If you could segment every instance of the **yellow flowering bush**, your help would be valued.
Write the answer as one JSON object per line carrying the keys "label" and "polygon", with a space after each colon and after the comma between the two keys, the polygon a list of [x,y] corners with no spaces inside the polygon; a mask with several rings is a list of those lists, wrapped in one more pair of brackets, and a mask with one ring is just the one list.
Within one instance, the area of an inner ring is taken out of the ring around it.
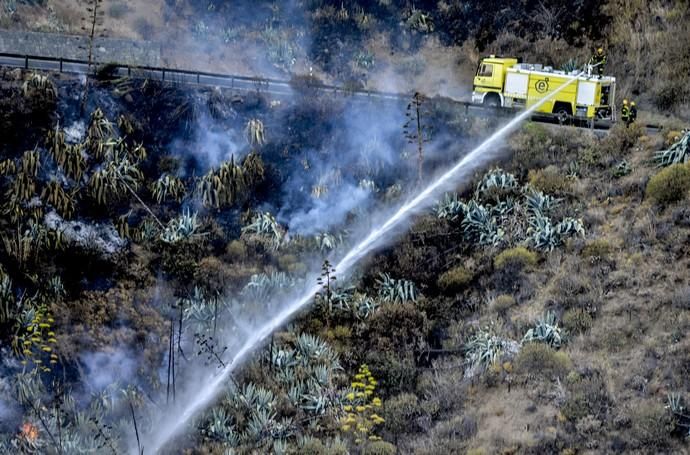
{"label": "yellow flowering bush", "polygon": [[55,321],[45,305],[41,305],[35,309],[31,322],[21,329],[20,333],[17,337],[15,343],[15,349],[24,357],[21,364],[26,365],[30,363],[37,369],[43,372],[50,372],[50,365],[57,364],[58,358],[53,348],[57,342],[52,326]]}
{"label": "yellow flowering bush", "polygon": [[340,430],[344,433],[353,437],[355,444],[362,444],[365,440],[374,441],[378,441],[382,439],[374,433],[374,428],[384,422],[384,419],[379,415],[382,409],[382,401],[379,397],[375,396],[376,387],[378,383],[371,373],[367,365],[363,364],[359,369],[350,386],[350,390],[345,396],[343,409],[345,414],[340,421]]}

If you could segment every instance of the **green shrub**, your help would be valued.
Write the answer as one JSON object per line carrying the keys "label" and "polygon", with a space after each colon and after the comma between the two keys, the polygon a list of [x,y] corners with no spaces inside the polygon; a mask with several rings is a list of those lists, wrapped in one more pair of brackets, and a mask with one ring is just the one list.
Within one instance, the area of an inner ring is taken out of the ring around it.
{"label": "green shrub", "polygon": [[665,205],[684,199],[690,188],[690,165],[686,164],[676,164],[663,169],[649,180],[646,190],[646,197],[660,204]]}
{"label": "green shrub", "polygon": [[386,401],[386,405],[384,414],[385,424],[386,428],[394,434],[410,433],[414,425],[414,421],[420,412],[420,406],[416,395],[408,393],[403,393]]}
{"label": "green shrub", "polygon": [[326,455],[329,453],[327,449],[321,441],[320,439],[310,438],[304,442],[304,443],[299,449],[298,453],[302,455]]}
{"label": "green shrub", "polygon": [[607,258],[612,251],[612,247],[608,241],[603,239],[596,239],[586,244],[582,251],[582,256],[590,258]]}
{"label": "green shrub", "polygon": [[528,343],[522,347],[515,361],[516,371],[523,374],[536,374],[545,378],[558,377],[565,377],[572,368],[572,364],[566,353],[561,351],[556,351],[544,343]]}
{"label": "green shrub", "polygon": [[518,270],[536,265],[538,261],[538,254],[521,246],[502,251],[502,252],[497,255],[494,260],[494,267],[497,269],[503,269],[508,267],[518,269]]}
{"label": "green shrub", "polygon": [[507,294],[503,294],[494,298],[492,302],[491,301],[491,306],[497,313],[501,314],[505,314],[510,308],[516,304],[516,299],[511,295]]}
{"label": "green shrub", "polygon": [[641,446],[646,446],[656,452],[660,448],[668,446],[670,437],[674,427],[672,416],[660,403],[652,402],[633,407],[631,420],[634,438]]}
{"label": "green shrub", "polygon": [[240,262],[246,259],[247,255],[247,247],[244,241],[240,240],[233,240],[227,244],[226,249],[226,253],[230,261],[236,262]]}
{"label": "green shrub", "polygon": [[463,266],[457,266],[447,271],[440,276],[437,282],[439,288],[447,292],[454,293],[459,291],[471,281],[474,274]]}
{"label": "green shrub", "polygon": [[528,179],[530,184],[534,189],[551,194],[561,194],[569,192],[570,188],[570,182],[559,171],[555,166],[547,166],[546,168],[538,170],[530,170],[528,174]]}
{"label": "green shrub", "polygon": [[567,420],[575,421],[588,415],[599,415],[604,416],[610,404],[610,398],[607,392],[607,387],[602,375],[595,371],[590,373],[589,377],[582,378],[568,383],[568,397],[560,410]]}
{"label": "green shrub", "polygon": [[362,452],[363,455],[396,455],[397,451],[396,447],[392,444],[385,441],[375,441],[367,444]]}
{"label": "green shrub", "polygon": [[563,315],[562,320],[563,328],[570,334],[574,334],[583,333],[590,329],[593,321],[592,317],[588,312],[581,308],[575,308],[567,310]]}

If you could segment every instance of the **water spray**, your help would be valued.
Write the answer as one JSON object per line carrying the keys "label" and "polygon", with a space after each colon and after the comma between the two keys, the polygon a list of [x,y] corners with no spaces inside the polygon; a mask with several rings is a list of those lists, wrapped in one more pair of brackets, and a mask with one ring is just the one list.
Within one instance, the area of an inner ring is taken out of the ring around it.
{"label": "water spray", "polygon": [[[493,134],[425,188],[413,198],[404,204],[389,218],[382,224],[373,230],[333,266],[342,275],[346,275],[358,261],[382,244],[384,237],[414,214],[427,207],[431,199],[459,182],[462,178],[488,160],[490,155],[480,156],[492,145],[512,130],[541,106],[584,74],[584,70],[549,95],[520,114]],[[146,439],[143,445],[148,453],[158,453],[183,427],[189,420],[212,401],[228,378],[250,353],[277,329],[283,325],[300,310],[308,305],[321,288],[317,283],[305,291],[303,295],[287,305],[278,313],[252,333],[222,370],[210,379],[208,384],[199,384],[197,396],[191,397],[187,394],[185,403],[176,408],[180,412],[178,416],[171,424],[160,428]]]}

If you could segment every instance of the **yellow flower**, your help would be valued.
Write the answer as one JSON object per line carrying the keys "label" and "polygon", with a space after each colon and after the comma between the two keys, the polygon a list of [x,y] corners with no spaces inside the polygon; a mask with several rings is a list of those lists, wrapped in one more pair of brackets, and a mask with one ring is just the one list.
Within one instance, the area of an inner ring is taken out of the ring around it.
{"label": "yellow flower", "polygon": [[348,432],[350,429],[351,428],[350,425],[343,425],[341,428],[342,431],[344,432]]}
{"label": "yellow flower", "polygon": [[356,411],[361,413],[362,412],[366,409],[364,406],[357,406],[356,409]]}
{"label": "yellow flower", "polygon": [[350,412],[352,410],[352,406],[350,405],[345,405],[343,409],[348,412]]}
{"label": "yellow flower", "polygon": [[365,395],[365,393],[363,392],[357,392],[356,395],[358,398],[363,398]]}
{"label": "yellow flower", "polygon": [[371,390],[367,390],[366,389],[365,393],[368,397],[369,396],[373,394],[373,391]]}
{"label": "yellow flower", "polygon": [[346,395],[346,398],[351,401],[355,399],[355,394],[352,392],[351,392]]}

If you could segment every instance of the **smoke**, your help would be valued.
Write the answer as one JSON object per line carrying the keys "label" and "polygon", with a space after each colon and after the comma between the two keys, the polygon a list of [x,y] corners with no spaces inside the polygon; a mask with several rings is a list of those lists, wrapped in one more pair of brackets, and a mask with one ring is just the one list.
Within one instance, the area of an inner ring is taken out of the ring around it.
{"label": "smoke", "polygon": [[125,383],[130,382],[135,375],[137,369],[138,361],[137,357],[131,350],[123,348],[109,348],[99,352],[80,354],[80,361],[84,368],[83,383],[90,389],[94,391],[100,391],[115,383]]}

